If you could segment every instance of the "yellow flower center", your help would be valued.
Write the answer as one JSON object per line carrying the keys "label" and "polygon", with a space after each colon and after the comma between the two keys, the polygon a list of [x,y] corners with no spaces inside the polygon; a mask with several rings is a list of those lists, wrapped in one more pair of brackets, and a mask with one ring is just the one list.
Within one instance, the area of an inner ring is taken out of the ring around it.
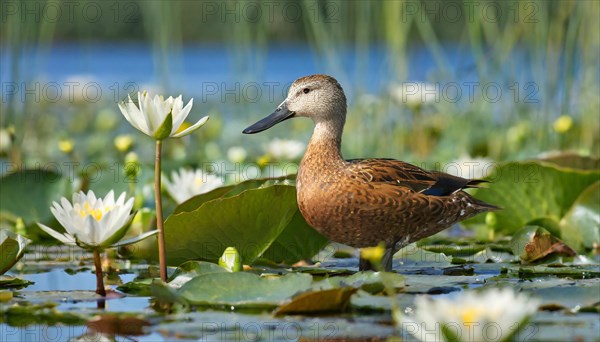
{"label": "yellow flower center", "polygon": [[191,125],[191,124],[187,122],[183,122],[180,127],[179,127],[175,133],[180,133],[186,129],[192,126]]}
{"label": "yellow flower center", "polygon": [[464,309],[460,315],[465,325],[473,324],[474,323],[478,321],[478,318],[482,312],[481,308],[473,307],[468,307]]}
{"label": "yellow flower center", "polygon": [[82,218],[83,218],[88,215],[92,216],[96,221],[100,221],[102,219],[103,215],[109,211],[110,211],[111,207],[107,206],[104,207],[104,209],[96,208],[92,208],[92,207],[89,202],[85,202],[82,208],[79,209],[79,213]]}
{"label": "yellow flower center", "polygon": [[204,183],[201,177],[196,177],[194,180],[194,184],[198,186],[200,186]]}

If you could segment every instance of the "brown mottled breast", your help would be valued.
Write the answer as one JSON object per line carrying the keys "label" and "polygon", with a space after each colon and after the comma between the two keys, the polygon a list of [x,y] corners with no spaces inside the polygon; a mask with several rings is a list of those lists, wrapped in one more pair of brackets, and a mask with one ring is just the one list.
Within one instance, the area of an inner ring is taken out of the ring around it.
{"label": "brown mottled breast", "polygon": [[[300,210],[308,223],[332,240],[357,247],[374,246],[383,240],[389,247],[399,242],[409,243],[438,232],[461,220],[493,207],[475,199],[459,189],[477,184],[461,178],[430,172],[404,162],[388,159],[368,159],[337,162],[323,159],[318,155],[307,153],[303,159],[298,177],[298,202]],[[439,192],[442,196],[426,194],[428,192]]]}

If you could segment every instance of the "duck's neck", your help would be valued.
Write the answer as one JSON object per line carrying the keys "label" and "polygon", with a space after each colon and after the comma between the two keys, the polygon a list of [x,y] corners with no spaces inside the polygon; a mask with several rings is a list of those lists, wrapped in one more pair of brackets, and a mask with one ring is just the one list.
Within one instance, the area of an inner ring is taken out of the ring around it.
{"label": "duck's neck", "polygon": [[331,165],[344,161],[341,154],[341,141],[343,126],[343,122],[338,123],[331,121],[316,122],[314,131],[307,148],[303,162],[305,161],[314,163],[318,161]]}

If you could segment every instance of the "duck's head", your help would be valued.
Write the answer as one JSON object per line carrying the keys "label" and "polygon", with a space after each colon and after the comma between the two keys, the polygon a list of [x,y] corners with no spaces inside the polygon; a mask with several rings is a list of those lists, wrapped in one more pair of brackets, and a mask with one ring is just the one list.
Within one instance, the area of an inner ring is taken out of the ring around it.
{"label": "duck's head", "polygon": [[273,126],[278,123],[294,117],[309,117],[317,124],[323,122],[329,122],[340,128],[344,126],[346,111],[346,98],[343,89],[333,77],[325,75],[311,75],[297,79],[291,86],[288,92],[287,98],[279,105],[273,113],[245,129],[242,133],[249,134],[261,132]]}

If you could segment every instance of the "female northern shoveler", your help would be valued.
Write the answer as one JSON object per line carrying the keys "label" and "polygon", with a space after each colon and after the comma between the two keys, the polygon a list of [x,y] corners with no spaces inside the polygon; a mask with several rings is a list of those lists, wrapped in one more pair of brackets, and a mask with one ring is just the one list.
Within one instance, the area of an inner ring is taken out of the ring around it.
{"label": "female northern shoveler", "polygon": [[[392,255],[401,247],[447,228],[457,222],[482,212],[498,209],[494,206],[478,200],[461,189],[478,186],[482,181],[465,179],[439,172],[427,171],[413,165],[393,159],[365,159],[343,160],[340,149],[342,133],[346,117],[346,99],[343,89],[335,79],[326,75],[313,75],[297,79],[290,88],[287,97],[272,114],[245,129],[244,134],[258,133],[292,117],[309,117],[315,122],[314,131],[301,162],[296,183],[299,209],[308,223],[331,240],[358,248],[378,245],[382,240],[387,246],[383,261],[385,270],[392,270]],[[369,263],[361,259],[360,269],[368,269]]]}

